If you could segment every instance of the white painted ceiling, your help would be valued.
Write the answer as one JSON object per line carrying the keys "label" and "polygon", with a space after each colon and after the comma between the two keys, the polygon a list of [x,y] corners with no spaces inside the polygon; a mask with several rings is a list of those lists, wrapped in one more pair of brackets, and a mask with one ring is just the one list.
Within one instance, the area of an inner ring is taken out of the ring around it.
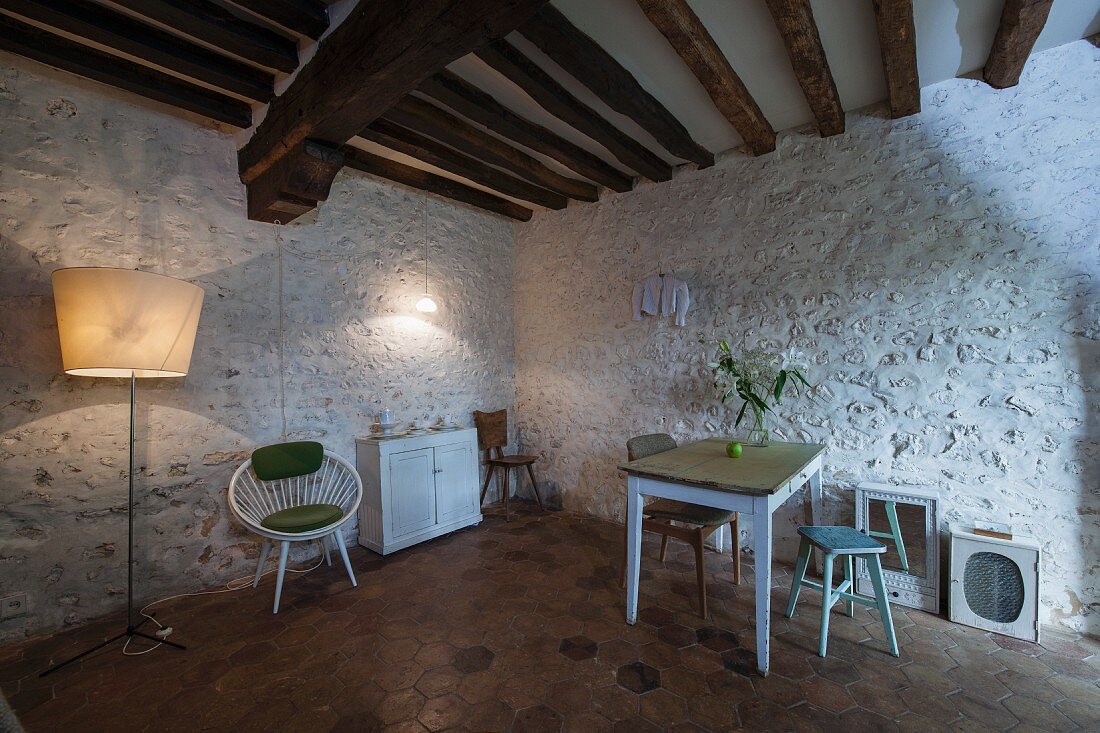
{"label": "white painted ceiling", "polygon": [[[706,92],[662,35],[648,21],[634,0],[553,0],[554,6],[611,54],[683,123],[696,141],[715,153],[740,146],[742,139],[712,104]],[[814,121],[764,0],[688,0],[777,131]],[[1003,0],[914,0],[919,75],[921,88],[980,70],[985,63],[1000,17]],[[885,99],[886,95],[871,0],[811,0],[826,54],[845,110],[853,110]],[[620,168],[621,164],[601,146],[550,115],[518,87],[471,55],[448,67],[523,116],[596,153]],[[1033,52],[1071,42],[1100,32],[1100,0],[1056,0]],[[632,121],[614,112],[516,32],[507,38],[577,96],[671,163],[680,163]],[[356,145],[457,180],[464,180],[357,138]],[[553,169],[579,178],[553,161],[532,153]]]}

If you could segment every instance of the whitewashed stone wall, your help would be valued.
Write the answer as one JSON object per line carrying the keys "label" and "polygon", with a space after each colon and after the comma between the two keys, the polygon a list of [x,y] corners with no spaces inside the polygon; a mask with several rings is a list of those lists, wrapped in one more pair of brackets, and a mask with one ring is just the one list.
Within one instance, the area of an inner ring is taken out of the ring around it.
{"label": "whitewashed stone wall", "polygon": [[[890,122],[879,107],[847,115],[847,134],[822,140],[810,129],[781,134],[777,153],[754,159],[732,154],[713,167],[589,205],[540,214],[517,230],[516,317],[517,406],[522,442],[544,456],[542,471],[557,487],[567,508],[609,517],[623,516],[625,480],[616,470],[630,434],[666,430],[682,441],[730,433],[733,414],[713,397],[700,338],[728,337],[733,344],[803,349],[814,362],[809,375],[819,386],[814,400],[789,401],[779,410],[778,428],[789,439],[828,444],[826,482],[833,519],[850,522],[852,499],[846,489],[867,478],[934,485],[943,489],[946,521],[980,518],[1011,522],[1044,544],[1042,618],[1077,629],[1100,632],[1100,496],[1098,374],[1100,243],[1100,50],[1084,41],[1040,54],[1031,61],[1018,88],[998,92],[974,80],[958,79],[924,90],[921,115]],[[660,319],[630,320],[631,285],[661,267],[686,279],[694,303],[685,329]],[[777,551],[794,554],[793,527],[807,518],[804,504],[777,515]]]}
{"label": "whitewashed stone wall", "polygon": [[[64,265],[139,267],[196,282],[207,291],[191,372],[186,379],[139,381],[137,553],[139,601],[205,587],[251,572],[258,545],[231,520],[224,500],[228,477],[253,447],[280,439],[279,380],[279,260],[271,226],[247,221],[231,134],[111,90],[7,54],[0,54],[0,579],[0,595],[28,591],[30,615],[0,624],[0,642],[80,622],[124,606],[128,383],[62,375],[49,272]],[[392,405],[402,420],[451,413],[468,421],[473,408],[513,407],[512,228],[508,222],[434,199],[429,201],[432,285],[442,308],[432,319],[413,314],[422,283],[421,195],[355,174],[341,174],[317,215],[283,229],[283,252],[286,418],[290,438],[316,438],[344,456],[354,456],[354,436],[364,433],[381,405]]]}

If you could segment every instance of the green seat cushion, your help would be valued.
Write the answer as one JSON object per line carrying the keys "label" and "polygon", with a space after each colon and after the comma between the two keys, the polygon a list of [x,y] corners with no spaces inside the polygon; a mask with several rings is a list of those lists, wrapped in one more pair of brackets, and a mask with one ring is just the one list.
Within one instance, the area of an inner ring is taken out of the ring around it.
{"label": "green seat cushion", "polygon": [[647,516],[659,519],[671,520],[707,526],[725,524],[732,520],[735,512],[727,510],[703,506],[680,501],[661,498],[645,506],[642,512]]}
{"label": "green seat cushion", "polygon": [[256,477],[264,481],[272,481],[315,473],[320,468],[324,455],[323,445],[314,441],[298,441],[265,446],[254,451],[252,455],[252,467]]}
{"label": "green seat cushion", "polygon": [[265,518],[261,523],[263,527],[274,531],[290,533],[303,533],[329,526],[339,520],[343,515],[343,510],[338,506],[327,504],[308,504],[278,511]]}

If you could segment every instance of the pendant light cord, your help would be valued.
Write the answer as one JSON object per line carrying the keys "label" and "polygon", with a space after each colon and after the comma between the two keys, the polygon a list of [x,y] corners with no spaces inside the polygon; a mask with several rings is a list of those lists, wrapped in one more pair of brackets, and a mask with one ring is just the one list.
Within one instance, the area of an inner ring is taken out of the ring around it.
{"label": "pendant light cord", "polygon": [[428,283],[428,200],[425,194],[424,199],[423,230],[424,229],[423,237],[424,241],[424,273],[425,285],[424,292],[427,296],[429,292]]}
{"label": "pendant light cord", "polygon": [[278,313],[278,341],[277,350],[279,374],[279,406],[280,410],[282,443],[287,441],[286,396],[285,391],[285,340],[284,317],[284,285],[283,244],[279,229],[281,223],[278,219],[272,223],[276,247],[278,274],[278,285],[277,289],[278,299],[277,305]]}

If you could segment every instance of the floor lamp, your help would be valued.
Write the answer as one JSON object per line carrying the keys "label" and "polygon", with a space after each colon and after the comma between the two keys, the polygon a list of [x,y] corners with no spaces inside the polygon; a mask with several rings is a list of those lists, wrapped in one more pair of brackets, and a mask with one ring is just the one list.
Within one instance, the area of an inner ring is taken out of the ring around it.
{"label": "floor lamp", "polygon": [[201,287],[170,277],[141,271],[112,268],[66,268],[55,271],[52,276],[54,296],[64,372],[72,376],[130,378],[130,414],[129,447],[127,626],[125,630],[76,656],[43,672],[44,676],[119,640],[136,636],[181,649],[182,645],[141,632],[134,619],[133,581],[135,393],[137,378],[183,377],[187,374],[204,295]]}

